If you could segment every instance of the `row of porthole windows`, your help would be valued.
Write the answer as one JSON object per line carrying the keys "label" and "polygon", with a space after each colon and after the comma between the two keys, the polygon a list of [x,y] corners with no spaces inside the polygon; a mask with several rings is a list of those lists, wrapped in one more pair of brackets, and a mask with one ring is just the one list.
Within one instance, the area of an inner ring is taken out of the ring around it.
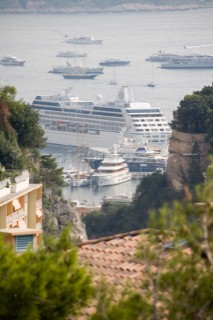
{"label": "row of porthole windows", "polygon": [[[148,131],[157,131],[153,129],[152,130],[150,129],[136,129],[136,131],[141,131],[139,132]],[[159,129],[159,131],[171,131],[168,129]]]}
{"label": "row of porthole windows", "polygon": [[166,122],[166,120],[163,116],[161,119],[138,119],[140,118],[136,119],[133,119],[133,122],[161,122],[159,121],[163,122],[161,121]]}
{"label": "row of porthole windows", "polygon": [[[97,123],[104,122],[104,121],[113,123],[117,124],[124,123],[124,119],[117,119],[116,117],[116,122],[114,118],[104,117],[103,117],[100,119],[94,120],[94,117],[88,116],[90,115],[82,117],[81,115],[80,117],[75,115],[72,117],[70,117],[70,120],[78,122],[83,120],[83,121],[85,120],[86,123],[90,122],[91,123]],[[61,116],[57,116],[57,120],[64,120],[69,121],[69,117]],[[53,120],[53,121],[56,119],[49,115],[46,115],[42,118]],[[85,118],[83,119],[81,118]]]}

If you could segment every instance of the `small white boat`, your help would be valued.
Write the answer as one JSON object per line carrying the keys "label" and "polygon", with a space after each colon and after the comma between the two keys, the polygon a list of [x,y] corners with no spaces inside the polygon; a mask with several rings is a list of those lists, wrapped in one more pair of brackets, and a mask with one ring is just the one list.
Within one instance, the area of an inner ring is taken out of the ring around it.
{"label": "small white boat", "polygon": [[72,58],[81,57],[85,57],[88,55],[85,53],[80,53],[73,51],[66,51],[64,52],[60,52],[55,56],[59,57]]}
{"label": "small white boat", "polygon": [[0,61],[1,66],[2,65],[11,66],[23,66],[25,63],[25,61],[23,60],[16,59],[18,58],[14,56],[7,56],[3,57]]}
{"label": "small white boat", "polygon": [[77,173],[77,174],[71,177],[71,187],[85,187],[90,185],[91,174],[89,173]]}
{"label": "small white boat", "polygon": [[81,37],[77,37],[69,39],[66,41],[67,43],[80,44],[102,44],[103,40],[96,39],[92,37],[86,36],[79,36]]}

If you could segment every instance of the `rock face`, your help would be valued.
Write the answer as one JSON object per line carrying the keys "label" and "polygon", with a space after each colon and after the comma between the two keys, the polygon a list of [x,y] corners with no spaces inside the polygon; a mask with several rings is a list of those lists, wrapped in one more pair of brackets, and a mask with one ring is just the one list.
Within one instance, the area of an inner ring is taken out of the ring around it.
{"label": "rock face", "polygon": [[195,143],[197,142],[200,150],[200,164],[202,172],[205,172],[208,164],[208,158],[210,146],[205,140],[205,134],[193,134],[185,133],[173,130],[170,140],[169,147],[169,154],[167,168],[167,175],[173,186],[177,190],[181,190],[183,187],[183,174],[187,175],[193,155],[192,154],[192,150]]}
{"label": "rock face", "polygon": [[87,236],[85,226],[82,221],[77,211],[71,202],[63,199],[61,197],[54,195],[46,195],[43,199],[43,230],[47,233],[53,235],[58,236],[63,229],[67,226],[72,225],[71,236],[73,239],[78,241],[87,240]]}

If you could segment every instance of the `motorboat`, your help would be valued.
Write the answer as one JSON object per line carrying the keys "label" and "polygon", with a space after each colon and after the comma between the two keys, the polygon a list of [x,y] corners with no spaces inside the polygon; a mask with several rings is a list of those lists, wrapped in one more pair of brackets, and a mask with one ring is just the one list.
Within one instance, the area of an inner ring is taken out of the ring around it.
{"label": "motorboat", "polygon": [[73,51],[67,51],[63,52],[59,52],[56,56],[58,57],[71,58],[83,57],[87,57],[87,53],[80,53]]}
{"label": "motorboat", "polygon": [[103,68],[101,67],[89,67],[77,66],[73,66],[71,63],[67,62],[65,66],[54,66],[51,72],[52,73],[63,73],[61,74],[76,72],[81,72],[93,74],[102,74],[103,72]]}
{"label": "motorboat", "polygon": [[104,66],[126,66],[130,64],[130,61],[128,60],[123,60],[119,59],[115,58],[117,59],[108,59],[100,62],[99,65]]}
{"label": "motorboat", "polygon": [[66,79],[77,79],[75,80],[80,79],[93,79],[99,75],[97,74],[93,74],[82,72],[72,72],[65,74],[62,76]]}
{"label": "motorboat", "polygon": [[105,155],[99,166],[92,176],[92,183],[98,186],[98,187],[109,186],[123,183],[132,179],[132,176],[124,159],[117,153],[116,146],[114,146],[113,152]]}
{"label": "motorboat", "polygon": [[3,57],[0,61],[1,66],[2,65],[11,66],[22,66],[26,63],[25,62],[24,60],[19,60],[17,57],[13,56],[7,56]]}
{"label": "motorboat", "polygon": [[69,39],[66,41],[67,43],[80,44],[102,44],[103,40],[96,39],[92,37],[88,36],[79,36],[81,37],[77,37]]}

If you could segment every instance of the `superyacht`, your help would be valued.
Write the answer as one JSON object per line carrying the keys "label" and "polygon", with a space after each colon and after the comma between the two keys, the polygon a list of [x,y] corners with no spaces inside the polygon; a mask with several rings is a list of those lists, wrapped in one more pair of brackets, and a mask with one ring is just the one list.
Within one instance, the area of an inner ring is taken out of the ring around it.
{"label": "superyacht", "polygon": [[58,94],[49,96],[36,96],[31,106],[40,113],[40,122],[46,134],[47,143],[63,145],[78,146],[85,145],[89,147],[110,148],[114,143],[119,143],[122,137],[130,138],[138,141],[142,139],[148,141],[150,145],[166,148],[170,136],[171,130],[165,117],[159,107],[151,107],[149,103],[141,102],[134,102],[132,89],[124,85],[120,89],[114,102],[104,102],[100,101],[95,103],[91,101],[83,101],[71,94],[71,89],[65,90],[62,94]]}
{"label": "superyacht", "polygon": [[213,68],[213,55],[212,55],[191,54],[188,55],[185,55],[180,57],[171,59],[161,65],[161,68],[173,69],[177,69],[194,68]]}

